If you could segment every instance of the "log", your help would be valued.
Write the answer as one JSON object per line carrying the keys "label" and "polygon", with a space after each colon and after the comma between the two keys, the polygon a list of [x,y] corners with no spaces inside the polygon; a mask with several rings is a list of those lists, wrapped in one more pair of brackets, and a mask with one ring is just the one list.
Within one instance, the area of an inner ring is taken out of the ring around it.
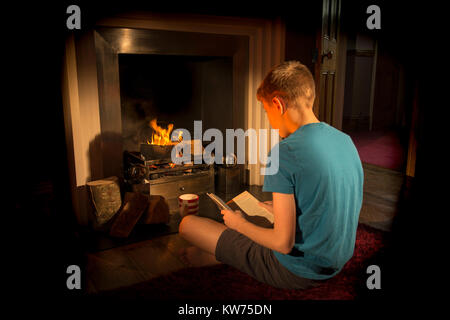
{"label": "log", "polygon": [[95,208],[95,212],[96,220],[99,226],[106,224],[118,211],[122,204],[118,177],[113,176],[108,178],[103,179],[89,182],[87,184],[90,190],[91,198],[93,204]]}
{"label": "log", "polygon": [[149,195],[149,205],[147,209],[144,213],[142,217],[142,223],[147,224],[160,224],[165,223],[165,224],[169,223],[170,217],[169,206],[167,200],[163,196],[157,195]]}
{"label": "log", "polygon": [[147,196],[140,193],[131,192],[127,192],[124,197],[123,205],[114,221],[111,227],[110,232],[110,236],[124,238],[128,237],[130,233],[144,212],[147,208],[149,203]]}

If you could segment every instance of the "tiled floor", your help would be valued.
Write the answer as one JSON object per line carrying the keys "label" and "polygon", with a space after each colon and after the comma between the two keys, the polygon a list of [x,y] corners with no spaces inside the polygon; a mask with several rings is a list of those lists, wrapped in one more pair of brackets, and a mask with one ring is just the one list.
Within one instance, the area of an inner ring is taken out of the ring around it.
{"label": "tiled floor", "polygon": [[178,256],[178,252],[181,248],[185,247],[189,244],[177,234],[172,234],[157,238],[99,252],[88,254],[87,271],[87,292],[91,293],[103,290],[107,290],[119,287],[133,284],[150,279],[157,276],[175,271],[180,269],[186,267]]}
{"label": "tiled floor", "polygon": [[[87,257],[87,279],[86,287],[88,294],[130,285],[181,269],[186,267],[179,258],[178,253],[180,249],[190,245],[176,233],[160,237],[94,253],[89,253]],[[365,177],[363,206],[360,215],[360,222],[364,223],[383,230],[389,230],[396,212],[396,208],[403,181],[403,175],[397,172],[372,165],[364,164]],[[262,198],[259,194],[260,200],[268,200]],[[256,188],[252,193],[257,194]]]}

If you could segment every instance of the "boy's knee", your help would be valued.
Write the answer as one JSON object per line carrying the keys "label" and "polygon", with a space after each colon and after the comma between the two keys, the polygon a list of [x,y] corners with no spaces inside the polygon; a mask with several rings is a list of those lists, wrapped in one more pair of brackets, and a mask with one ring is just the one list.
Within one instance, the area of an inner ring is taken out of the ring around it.
{"label": "boy's knee", "polygon": [[181,236],[185,235],[190,231],[187,231],[191,228],[189,228],[192,223],[192,220],[195,220],[195,217],[191,215],[187,215],[183,217],[179,225],[179,227],[178,231]]}

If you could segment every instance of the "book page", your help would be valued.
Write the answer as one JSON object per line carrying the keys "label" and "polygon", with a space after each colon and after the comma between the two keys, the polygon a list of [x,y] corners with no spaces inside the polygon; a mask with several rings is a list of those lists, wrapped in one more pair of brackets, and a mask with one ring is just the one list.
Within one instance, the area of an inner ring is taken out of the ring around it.
{"label": "book page", "polygon": [[258,204],[260,202],[254,196],[247,191],[245,191],[232,199],[247,215],[252,216],[261,216],[273,223],[274,219],[272,213]]}

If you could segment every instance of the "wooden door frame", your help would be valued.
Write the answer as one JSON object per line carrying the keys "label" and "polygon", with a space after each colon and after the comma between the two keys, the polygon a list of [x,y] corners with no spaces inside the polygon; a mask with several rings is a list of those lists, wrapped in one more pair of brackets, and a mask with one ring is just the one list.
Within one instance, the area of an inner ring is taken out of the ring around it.
{"label": "wooden door frame", "polygon": [[[334,99],[331,117],[331,124],[336,128],[340,130],[342,129],[342,122],[344,103],[345,81],[346,74],[347,40],[346,34],[342,32],[341,25],[341,12],[342,4],[340,0],[336,16],[337,16],[336,53],[336,67],[335,76],[336,86],[335,84],[333,99]],[[314,66],[314,75],[316,91],[316,98],[313,106],[313,110],[316,116],[319,118],[320,95],[320,76],[323,50],[322,43],[322,30],[324,26],[323,22],[320,29],[316,33],[316,49],[317,57]]]}
{"label": "wooden door frame", "polygon": [[418,119],[418,86],[417,81],[414,85],[414,94],[412,104],[411,122],[410,125],[409,139],[407,155],[406,171],[406,175],[410,177],[414,177],[415,175],[416,160],[417,144]]}

